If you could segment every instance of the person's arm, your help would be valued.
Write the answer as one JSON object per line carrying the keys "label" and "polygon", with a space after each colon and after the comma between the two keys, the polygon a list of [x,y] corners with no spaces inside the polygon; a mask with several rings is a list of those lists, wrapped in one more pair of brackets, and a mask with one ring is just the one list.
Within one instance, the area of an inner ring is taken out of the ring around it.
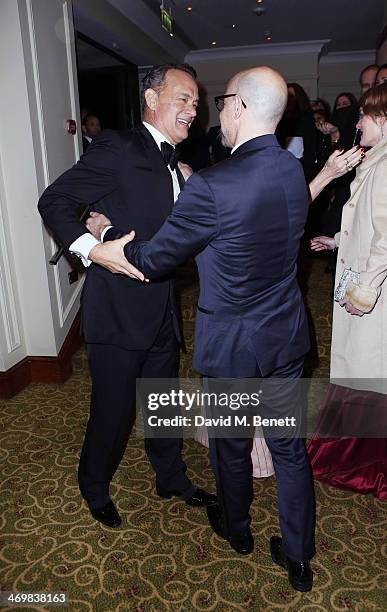
{"label": "person's arm", "polygon": [[329,122],[325,121],[320,121],[316,123],[316,128],[320,131],[325,135],[329,135],[330,137],[331,144],[334,145],[338,143],[340,139],[340,132],[338,128],[334,125]]}
{"label": "person's arm", "polygon": [[345,152],[341,149],[334,151],[330,156],[322,169],[309,184],[309,189],[312,202],[331,181],[345,174],[359,164],[364,156],[364,150],[356,146]]}
{"label": "person's arm", "polygon": [[38,204],[39,211],[45,223],[52,231],[54,235],[66,249],[81,236],[85,234],[85,224],[79,221],[79,208],[83,205],[96,203],[117,188],[120,165],[120,140],[118,134],[106,129],[92,143],[77,164],[68,170],[50,185],[43,193]]}
{"label": "person's arm", "polygon": [[334,238],[326,236],[319,236],[312,238],[310,244],[311,250],[317,251],[330,250],[334,250],[338,247],[338,242],[336,242],[336,237],[340,237],[338,233]]}
{"label": "person's arm", "polygon": [[[92,205],[117,189],[121,159],[121,142],[118,134],[109,130],[105,130],[93,140],[86,152],[76,164],[62,175],[43,192],[38,204],[38,209],[45,223],[52,231],[57,241],[67,249],[81,258],[86,267],[91,263],[89,256],[90,252],[99,246],[99,241],[86,231],[84,223],[79,220],[79,209],[81,205],[88,204]],[[132,278],[143,280],[143,275],[126,261],[125,265],[121,265],[116,269],[106,268],[113,272],[125,274]]]}
{"label": "person's arm", "polygon": [[348,283],[345,300],[360,311],[367,313],[372,310],[380,294],[382,285],[387,276],[387,210],[386,206],[387,198],[387,158],[383,158],[378,164],[374,174],[370,205],[371,207],[372,223],[374,231],[371,242],[369,255],[365,264],[365,269],[360,271],[359,285],[352,282]]}
{"label": "person's arm", "polygon": [[198,174],[194,174],[187,183],[180,195],[170,215],[160,229],[149,242],[129,242],[132,238],[128,236],[93,248],[90,254],[90,259],[98,264],[101,257],[105,265],[108,260],[110,265],[123,265],[123,255],[138,268],[150,279],[162,276],[173,270],[190,256],[194,255],[204,249],[207,245],[218,233],[218,223],[217,212],[212,192],[204,178]]}
{"label": "person's arm", "polygon": [[[112,225],[111,221],[104,214],[91,211],[89,216],[86,221],[86,227],[90,233],[94,236],[97,241],[102,242],[112,241],[125,235],[130,229],[123,230],[117,227]],[[185,181],[192,176],[193,172],[192,168],[187,164],[178,161],[178,166]]]}

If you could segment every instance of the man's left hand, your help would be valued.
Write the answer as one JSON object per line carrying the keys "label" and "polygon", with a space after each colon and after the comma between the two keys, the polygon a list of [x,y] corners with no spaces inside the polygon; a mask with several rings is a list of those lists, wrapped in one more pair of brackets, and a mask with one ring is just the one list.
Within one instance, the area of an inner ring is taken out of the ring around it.
{"label": "man's left hand", "polygon": [[132,231],[130,233],[118,239],[104,243],[95,245],[91,250],[88,257],[92,262],[98,264],[115,274],[122,274],[128,276],[133,279],[148,282],[148,279],[145,279],[144,274],[128,262],[124,254],[124,246],[129,242],[133,240],[136,232]]}
{"label": "man's left hand", "polygon": [[340,306],[344,306],[346,310],[349,314],[359,316],[363,316],[365,313],[355,307],[349,302],[344,299],[339,302]]}
{"label": "man's left hand", "polygon": [[187,181],[189,177],[193,174],[193,170],[192,169],[189,165],[179,161],[178,164],[178,166],[183,176],[185,181]]}
{"label": "man's left hand", "polygon": [[96,211],[91,211],[89,216],[86,221],[86,227],[91,234],[98,240],[101,241],[101,235],[104,229],[112,225],[111,221],[104,214],[95,212]]}

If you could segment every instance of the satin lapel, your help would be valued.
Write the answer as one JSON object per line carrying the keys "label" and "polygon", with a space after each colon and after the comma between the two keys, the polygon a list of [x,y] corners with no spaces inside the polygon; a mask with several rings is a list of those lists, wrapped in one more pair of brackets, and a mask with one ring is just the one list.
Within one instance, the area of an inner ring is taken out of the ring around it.
{"label": "satin lapel", "polygon": [[138,128],[139,139],[141,143],[149,166],[152,170],[152,179],[154,186],[155,198],[157,198],[158,206],[167,216],[172,210],[174,201],[172,177],[163,159],[160,151],[154,139],[144,125]]}

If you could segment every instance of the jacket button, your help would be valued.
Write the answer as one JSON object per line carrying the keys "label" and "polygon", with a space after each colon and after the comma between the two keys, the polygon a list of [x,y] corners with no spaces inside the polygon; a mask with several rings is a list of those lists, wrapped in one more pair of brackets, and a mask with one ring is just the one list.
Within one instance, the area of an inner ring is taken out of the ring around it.
{"label": "jacket button", "polygon": [[352,208],[354,207],[354,204],[351,202],[347,205]]}
{"label": "jacket button", "polygon": [[341,258],[340,261],[343,265],[345,263],[343,258]]}
{"label": "jacket button", "polygon": [[345,229],[344,233],[347,237],[348,235],[348,231],[346,230]]}

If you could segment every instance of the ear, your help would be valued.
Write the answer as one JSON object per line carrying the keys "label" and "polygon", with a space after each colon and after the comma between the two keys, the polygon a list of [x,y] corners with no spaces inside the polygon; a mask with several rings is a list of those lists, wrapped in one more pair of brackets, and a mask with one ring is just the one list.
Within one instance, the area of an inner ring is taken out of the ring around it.
{"label": "ear", "polygon": [[235,119],[239,119],[241,115],[243,108],[241,101],[241,99],[239,96],[235,96],[234,99],[234,117]]}
{"label": "ear", "polygon": [[145,91],[144,95],[145,99],[147,105],[150,110],[154,111],[157,109],[158,103],[158,96],[157,92],[153,89],[150,88]]}

